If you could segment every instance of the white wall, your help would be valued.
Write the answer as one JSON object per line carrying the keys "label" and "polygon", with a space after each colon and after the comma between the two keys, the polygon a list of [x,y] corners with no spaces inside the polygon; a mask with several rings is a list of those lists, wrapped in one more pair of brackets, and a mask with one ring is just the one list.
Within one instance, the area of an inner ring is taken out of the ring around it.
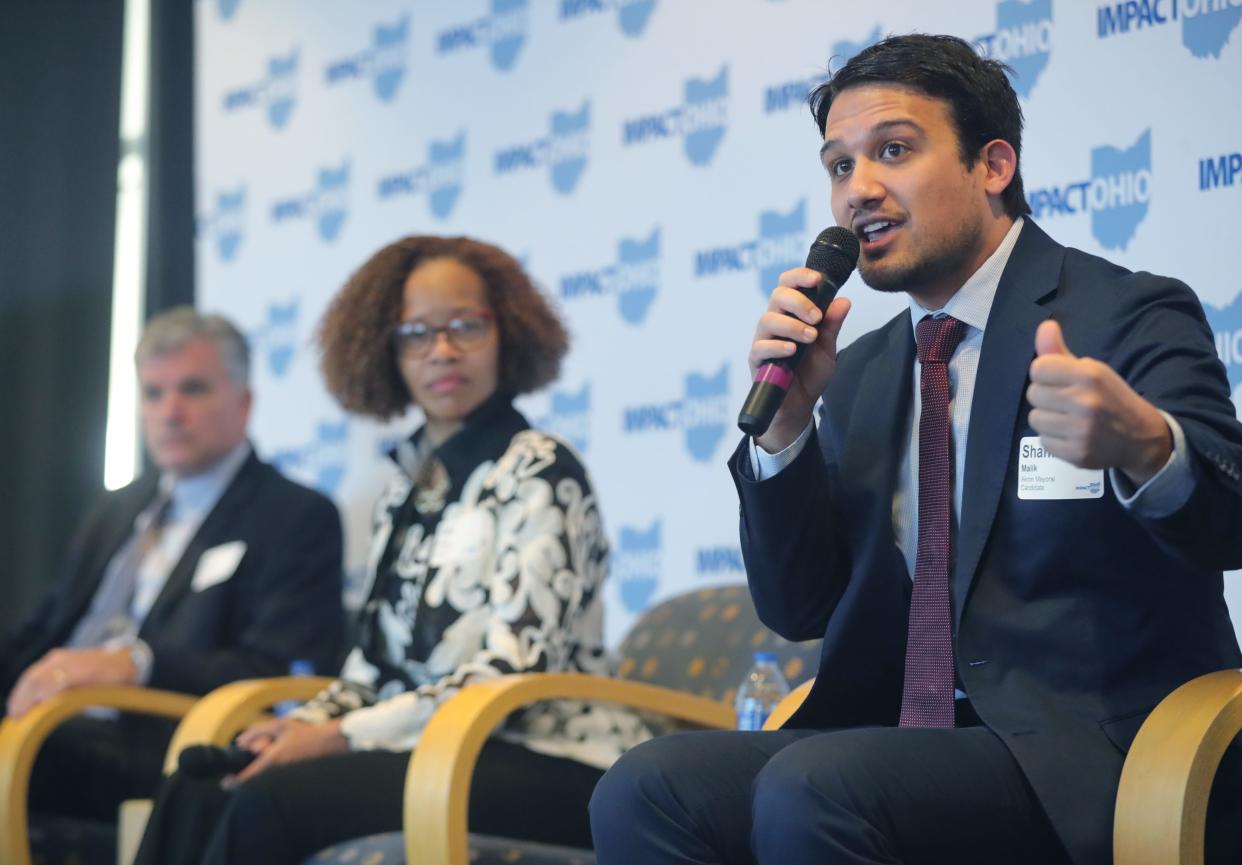
{"label": "white wall", "polygon": [[[349,561],[355,578],[363,562],[368,507],[382,479],[382,444],[414,428],[415,416],[388,427],[345,417],[323,391],[311,339],[323,307],[353,269],[380,245],[408,233],[468,233],[512,250],[560,303],[576,342],[560,385],[521,402],[531,420],[575,440],[591,466],[615,548],[608,631],[614,640],[651,600],[695,585],[742,579],[733,490],[722,463],[738,437],[733,421],[748,386],[745,356],[753,324],[778,271],[801,262],[814,235],[832,222],[816,132],[801,98],[834,54],[842,60],[885,33],[950,32],[979,42],[1015,67],[1028,125],[1022,171],[1040,224],[1061,242],[1189,282],[1205,303],[1235,387],[1242,387],[1242,86],[1242,0],[1158,0],[1113,6],[1086,0],[848,3],[819,0],[366,0],[198,0],[197,97],[200,302],[239,320],[257,348],[255,435],[261,452],[335,497],[348,515]],[[844,291],[856,300],[846,337],[883,323],[903,302],[871,292],[855,278]],[[1242,622],[1242,578],[1229,576],[1235,621]],[[1225,171],[1203,189],[1203,159]],[[1130,19],[1125,10],[1147,6],[1156,17]]]}

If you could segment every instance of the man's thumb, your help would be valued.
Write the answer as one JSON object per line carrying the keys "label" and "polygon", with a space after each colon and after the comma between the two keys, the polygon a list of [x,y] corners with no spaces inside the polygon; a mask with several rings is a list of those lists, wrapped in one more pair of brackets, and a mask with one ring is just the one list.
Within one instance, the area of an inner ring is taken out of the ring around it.
{"label": "man's thumb", "polygon": [[1038,356],[1059,354],[1069,357],[1075,357],[1066,345],[1059,323],[1054,320],[1049,320],[1040,324],[1035,335],[1035,349]]}

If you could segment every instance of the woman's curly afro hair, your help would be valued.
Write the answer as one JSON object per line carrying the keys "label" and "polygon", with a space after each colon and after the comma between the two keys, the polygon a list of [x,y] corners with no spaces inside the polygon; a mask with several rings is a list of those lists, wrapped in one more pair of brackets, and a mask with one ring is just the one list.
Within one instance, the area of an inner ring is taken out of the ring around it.
{"label": "woman's curly afro hair", "polygon": [[321,367],[327,388],[346,411],[386,419],[402,414],[413,401],[401,375],[392,346],[392,335],[402,312],[405,280],[419,265],[434,259],[453,259],[475,271],[483,281],[490,306],[495,315],[500,339],[499,389],[512,396],[533,391],[555,380],[568,347],[568,334],[555,312],[516,260],[498,247],[465,237],[409,236],[383,247],[356,271],[330,304],[320,324],[317,338],[322,350]]}

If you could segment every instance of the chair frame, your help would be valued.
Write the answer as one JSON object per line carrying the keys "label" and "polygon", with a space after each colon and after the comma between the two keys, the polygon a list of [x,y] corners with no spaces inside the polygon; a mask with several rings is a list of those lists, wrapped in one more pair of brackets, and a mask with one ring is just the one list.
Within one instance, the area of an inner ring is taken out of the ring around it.
{"label": "chair frame", "polygon": [[[445,865],[468,865],[467,808],[471,778],[480,750],[493,729],[513,711],[536,701],[555,699],[574,699],[610,702],[660,714],[697,727],[724,729],[734,727],[734,709],[720,701],[658,686],[576,673],[515,674],[466,686],[436,710],[422,734],[407,771],[403,809],[403,830],[407,860]],[[170,745],[165,769],[172,772],[181,748],[196,744],[224,745],[271,706],[288,699],[308,699],[332,680],[303,677],[285,677],[273,679],[246,680],[223,686],[198,702],[184,717]]]}
{"label": "chair frame", "polygon": [[[1122,771],[1115,808],[1113,842],[1113,865],[1203,865],[1207,807],[1211,786],[1226,749],[1242,729],[1242,670],[1230,669],[1200,676],[1174,690],[1149,714],[1128,751]],[[773,713],[764,729],[778,728],[801,704],[814,681],[808,681],[786,697]]]}
{"label": "chair frame", "polygon": [[37,705],[19,718],[6,717],[0,725],[0,818],[3,831],[0,837],[0,861],[6,865],[31,865],[28,826],[28,789],[33,766],[39,750],[48,737],[62,722],[94,706],[113,708],[121,711],[160,717],[179,718],[187,714],[198,698],[190,695],[134,686],[95,686],[71,689]]}
{"label": "chair frame", "polygon": [[1242,729],[1242,670],[1232,669],[1201,676],[1179,687],[1163,700],[1145,721],[1130,748],[1122,771],[1114,821],[1114,865],[1203,865],[1207,807],[1212,783],[1227,747]]}
{"label": "chair frame", "polygon": [[609,702],[656,713],[704,728],[725,729],[734,727],[734,710],[724,702],[654,685],[577,673],[536,673],[512,675],[467,686],[438,708],[429,721],[412,756],[406,780],[404,803],[404,831],[407,862],[432,862],[438,865],[468,865],[467,810],[471,778],[481,747],[494,728],[514,710],[540,700],[575,699]]}
{"label": "chair frame", "polygon": [[[723,702],[653,685],[576,673],[518,674],[469,685],[439,707],[425,728],[408,767],[403,808],[404,838],[407,860],[452,865],[468,865],[467,808],[474,765],[487,737],[512,711],[541,700],[572,699],[609,702],[656,713],[702,728],[726,729],[734,726],[734,710]],[[1242,670],[1226,670],[1199,677],[1173,691],[1147,718],[1130,749],[1121,777],[1114,822],[1114,865],[1203,865],[1207,804],[1212,782],[1227,746],[1242,729]],[[170,717],[184,716],[169,748],[165,772],[174,770],[178,752],[191,743],[224,745],[272,706],[289,699],[309,699],[331,680],[318,677],[285,677],[232,683],[195,703],[193,697],[138,688],[93,688],[71,691],[37,707],[21,719],[6,719],[0,730],[0,809],[7,832],[0,844],[0,861],[14,865],[30,865],[26,820],[26,790],[37,749],[59,722],[94,704]],[[801,704],[814,682],[804,682],[772,712],[764,729],[779,728]]]}

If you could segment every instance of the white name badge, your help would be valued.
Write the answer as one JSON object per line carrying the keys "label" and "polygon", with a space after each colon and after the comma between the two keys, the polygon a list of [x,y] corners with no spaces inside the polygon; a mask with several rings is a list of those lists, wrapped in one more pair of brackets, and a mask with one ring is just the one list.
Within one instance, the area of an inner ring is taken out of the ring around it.
{"label": "white name badge", "polygon": [[434,567],[443,567],[448,564],[463,563],[480,559],[494,544],[495,518],[485,510],[473,507],[459,511],[442,521],[435,531],[435,541],[430,563]]}
{"label": "white name badge", "polygon": [[1026,500],[1052,500],[1097,499],[1104,495],[1104,471],[1078,468],[1066,461],[1052,455],[1042,446],[1040,436],[1031,436],[1020,439],[1018,454],[1018,498]]}

